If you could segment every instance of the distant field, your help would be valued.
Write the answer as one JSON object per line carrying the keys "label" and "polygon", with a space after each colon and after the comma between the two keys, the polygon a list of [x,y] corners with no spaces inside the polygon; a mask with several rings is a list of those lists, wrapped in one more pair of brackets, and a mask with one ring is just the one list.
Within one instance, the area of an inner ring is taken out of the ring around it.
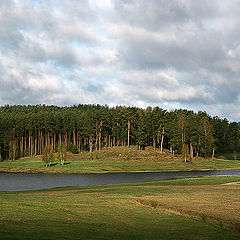
{"label": "distant field", "polygon": [[[64,188],[49,190],[18,192],[1,192],[0,197],[1,210],[0,215],[0,239],[107,239],[134,239],[138,240],[145,239],[185,239],[206,239],[218,240],[229,239],[240,239],[240,214],[239,210],[240,194],[240,178],[234,177],[204,177],[206,178],[177,180],[131,184],[123,184],[70,188]],[[234,182],[236,184],[224,184]]]}
{"label": "distant field", "polygon": [[44,167],[44,164],[41,159],[41,156],[35,156],[22,158],[15,161],[6,161],[0,162],[0,171],[15,172],[30,172],[35,173],[39,172],[50,173],[96,173],[119,172],[163,171],[197,170],[235,169],[240,169],[240,161],[230,160],[216,159],[213,161],[210,159],[196,158],[191,162],[184,163],[181,155],[177,155],[173,158],[167,150],[162,155],[157,149],[156,153],[151,147],[143,151],[139,151],[134,146],[129,149],[125,147],[104,148],[100,153],[96,152],[91,153],[87,152],[83,152],[78,154],[68,154],[68,157],[64,166],[60,165],[56,158],[51,167]]}

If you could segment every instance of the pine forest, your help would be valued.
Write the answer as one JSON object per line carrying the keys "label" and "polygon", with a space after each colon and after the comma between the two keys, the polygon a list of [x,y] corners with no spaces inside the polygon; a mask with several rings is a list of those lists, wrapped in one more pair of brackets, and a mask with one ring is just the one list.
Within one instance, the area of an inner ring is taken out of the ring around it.
{"label": "pine forest", "polygon": [[9,159],[14,160],[20,157],[43,154],[45,147],[51,148],[53,152],[58,152],[58,147],[63,145],[70,151],[77,153],[83,151],[100,151],[105,147],[137,145],[139,150],[144,150],[146,146],[152,146],[154,149],[159,148],[161,153],[166,148],[173,154],[178,153],[185,153],[191,156],[212,157],[214,153],[235,152],[240,150],[240,122],[230,122],[226,119],[222,119],[218,117],[211,117],[205,112],[195,112],[181,109],[172,111],[164,110],[158,107],[149,107],[145,109],[134,107],[128,107],[122,106],[112,107],[97,105],[80,105],[65,107],[38,105],[34,105],[24,106],[20,105],[12,106],[7,105],[0,107],[0,159]]}

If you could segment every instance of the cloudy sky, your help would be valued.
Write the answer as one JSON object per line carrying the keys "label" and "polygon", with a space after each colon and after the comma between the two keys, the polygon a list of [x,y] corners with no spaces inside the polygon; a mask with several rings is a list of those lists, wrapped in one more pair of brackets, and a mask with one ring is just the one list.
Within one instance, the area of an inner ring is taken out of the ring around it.
{"label": "cloudy sky", "polygon": [[82,103],[135,106],[141,107],[156,106],[166,109],[184,108],[196,111],[200,110],[236,121],[240,121],[240,0],[173,0],[169,1],[163,0],[0,0],[0,105],[11,104],[42,104],[69,105]]}

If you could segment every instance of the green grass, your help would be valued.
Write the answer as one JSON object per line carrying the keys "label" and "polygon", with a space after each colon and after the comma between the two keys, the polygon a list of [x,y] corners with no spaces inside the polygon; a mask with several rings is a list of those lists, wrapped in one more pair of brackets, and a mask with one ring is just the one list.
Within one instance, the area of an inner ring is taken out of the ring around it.
{"label": "green grass", "polygon": [[37,173],[35,172],[54,173],[97,173],[120,172],[168,171],[195,170],[206,170],[229,169],[240,169],[240,161],[217,159],[213,160],[200,158],[196,158],[191,162],[184,163],[183,158],[179,155],[177,155],[173,158],[165,149],[165,153],[161,154],[158,149],[155,153],[151,147],[143,151],[138,151],[134,146],[129,149],[125,147],[104,148],[100,153],[96,152],[91,153],[87,152],[83,152],[75,155],[69,153],[67,163],[63,167],[55,160],[54,164],[51,167],[45,168],[40,156],[36,156],[21,158],[15,161],[6,161],[0,162],[0,171],[19,172],[30,172]]}
{"label": "green grass", "polygon": [[0,192],[0,239],[125,239],[195,239],[240,239],[239,227],[240,221],[239,205],[240,197],[240,185],[222,185],[223,183],[240,182],[240,177],[207,177],[205,178],[187,179],[131,184],[119,184],[72,188],[74,187],[22,192]]}

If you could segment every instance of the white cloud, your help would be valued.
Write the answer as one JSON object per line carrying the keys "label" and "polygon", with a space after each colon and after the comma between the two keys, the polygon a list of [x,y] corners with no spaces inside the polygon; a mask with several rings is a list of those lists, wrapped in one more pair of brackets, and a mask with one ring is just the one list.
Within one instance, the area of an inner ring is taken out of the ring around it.
{"label": "white cloud", "polygon": [[0,5],[0,104],[31,104],[42,103],[59,105],[85,103],[96,103],[114,105],[133,105],[141,107],[158,105],[170,109],[179,107],[207,111],[211,114],[238,120],[240,116],[237,111],[240,97],[240,49],[239,45],[240,31],[239,1],[235,0],[226,2],[201,0],[175,0],[171,1],[139,0],[61,0],[44,0],[40,1],[26,0],[1,0]]}

